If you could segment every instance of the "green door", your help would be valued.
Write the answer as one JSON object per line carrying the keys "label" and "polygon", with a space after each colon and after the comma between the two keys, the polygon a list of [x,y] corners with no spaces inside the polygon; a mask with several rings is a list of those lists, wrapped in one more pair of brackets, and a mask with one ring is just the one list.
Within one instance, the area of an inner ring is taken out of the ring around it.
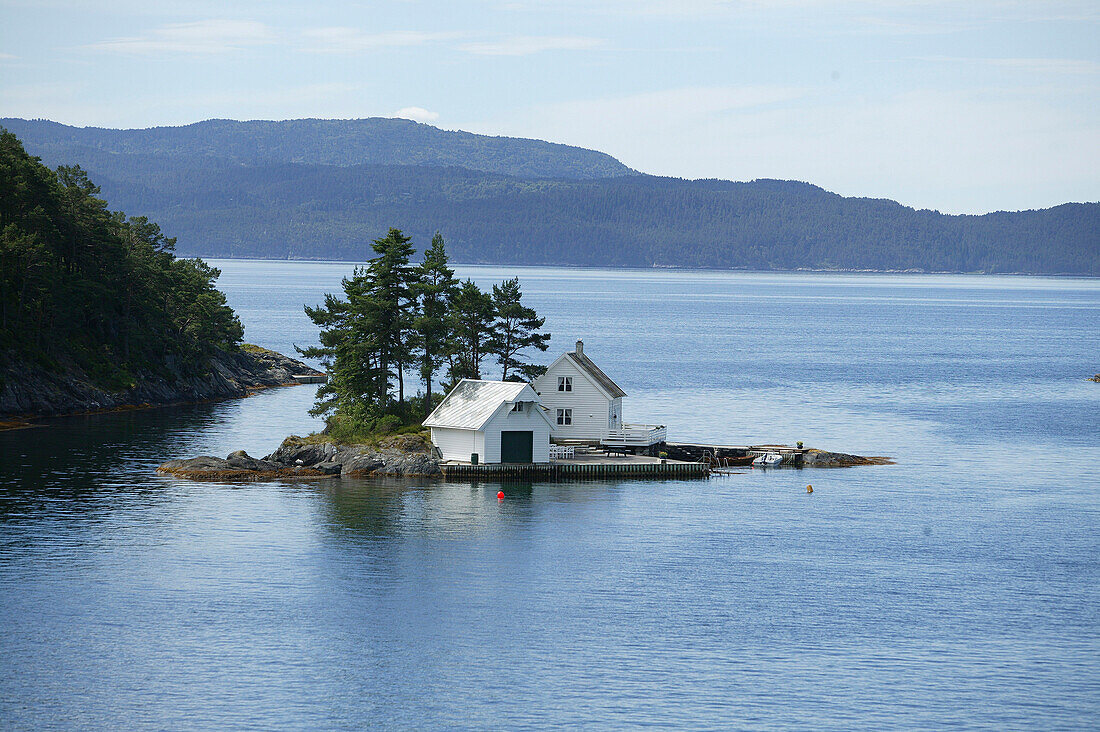
{"label": "green door", "polygon": [[501,431],[501,463],[533,463],[533,431]]}

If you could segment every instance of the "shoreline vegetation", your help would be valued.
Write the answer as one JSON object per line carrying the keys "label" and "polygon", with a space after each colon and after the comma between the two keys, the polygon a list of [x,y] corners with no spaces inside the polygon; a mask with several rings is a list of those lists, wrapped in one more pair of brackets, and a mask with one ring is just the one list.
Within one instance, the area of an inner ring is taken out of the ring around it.
{"label": "shoreline vegetation", "polygon": [[319,373],[307,365],[259,347],[242,346],[243,326],[214,283],[221,272],[198,259],[184,259],[174,256],[176,240],[165,235],[154,221],[110,210],[99,189],[79,166],[62,166],[53,171],[28,154],[14,134],[0,130],[0,417],[10,426],[23,426],[26,417],[80,413],[243,396],[253,389],[290,382],[293,375]]}

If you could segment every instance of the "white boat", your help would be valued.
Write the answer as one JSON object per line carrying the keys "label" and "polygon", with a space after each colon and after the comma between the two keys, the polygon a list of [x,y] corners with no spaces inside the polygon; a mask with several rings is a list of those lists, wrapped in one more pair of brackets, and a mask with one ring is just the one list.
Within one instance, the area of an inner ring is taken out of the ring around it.
{"label": "white boat", "polygon": [[772,467],[780,465],[783,461],[783,457],[780,453],[768,452],[757,457],[753,462],[753,467]]}

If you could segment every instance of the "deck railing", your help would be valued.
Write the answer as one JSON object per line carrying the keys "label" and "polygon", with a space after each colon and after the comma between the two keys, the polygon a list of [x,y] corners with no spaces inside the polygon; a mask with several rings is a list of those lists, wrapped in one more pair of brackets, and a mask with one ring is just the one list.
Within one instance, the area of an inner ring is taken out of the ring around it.
{"label": "deck railing", "polygon": [[621,429],[607,431],[605,437],[601,440],[601,444],[634,447],[646,447],[666,441],[666,429],[664,425],[623,424]]}

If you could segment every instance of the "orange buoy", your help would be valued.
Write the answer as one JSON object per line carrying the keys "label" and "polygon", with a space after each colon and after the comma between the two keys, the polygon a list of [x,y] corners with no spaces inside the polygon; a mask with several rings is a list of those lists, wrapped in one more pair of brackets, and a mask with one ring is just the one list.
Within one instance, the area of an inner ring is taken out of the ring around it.
{"label": "orange buoy", "polygon": [[498,491],[497,496],[498,500],[503,500],[505,496],[504,492],[502,491]]}
{"label": "orange buoy", "polygon": [[806,490],[807,488],[807,493],[813,493],[813,490],[812,485],[807,485]]}

